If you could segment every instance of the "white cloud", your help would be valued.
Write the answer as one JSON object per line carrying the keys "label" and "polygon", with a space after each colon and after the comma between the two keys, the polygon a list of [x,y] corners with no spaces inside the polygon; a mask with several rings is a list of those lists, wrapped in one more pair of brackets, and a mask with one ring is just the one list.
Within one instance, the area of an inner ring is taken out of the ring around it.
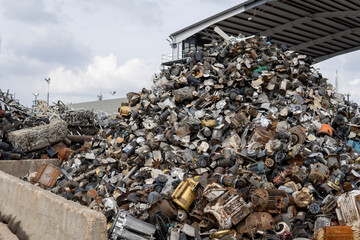
{"label": "white cloud", "polygon": [[154,59],[144,59],[134,58],[127,61],[123,64],[119,65],[116,55],[111,54],[108,56],[96,56],[93,60],[85,69],[79,70],[72,70],[62,66],[53,70],[47,75],[51,77],[51,92],[52,100],[59,99],[67,103],[70,102],[74,102],[96,100],[96,97],[100,92],[104,95],[109,94],[109,91],[117,91],[117,97],[124,97],[128,91],[139,91],[144,87],[149,88],[152,84],[152,76],[159,68],[159,61]]}
{"label": "white cloud", "polygon": [[348,82],[352,85],[356,85],[360,84],[360,79],[353,79],[355,80]]}

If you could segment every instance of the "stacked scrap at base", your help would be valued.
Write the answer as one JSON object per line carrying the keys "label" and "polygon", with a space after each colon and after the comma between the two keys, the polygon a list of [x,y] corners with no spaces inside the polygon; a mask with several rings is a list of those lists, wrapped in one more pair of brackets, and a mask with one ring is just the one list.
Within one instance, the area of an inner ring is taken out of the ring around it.
{"label": "stacked scrap at base", "polygon": [[97,133],[100,125],[105,116],[103,114],[88,110],[73,110],[60,101],[52,106],[47,106],[46,103],[39,101],[36,107],[30,108],[25,107],[13,99],[11,94],[0,91],[0,160],[41,159],[52,157],[52,153],[51,149],[54,144],[63,141],[70,147],[75,147],[74,145],[79,142],[79,136],[82,140],[84,135],[93,135]]}
{"label": "stacked scrap at base", "polygon": [[310,239],[315,231],[323,231],[318,236],[339,232],[355,238],[358,234],[360,209],[357,205],[360,199],[359,142],[359,117],[358,106],[345,101],[343,95],[335,93],[334,88],[312,67],[310,58],[269,42],[263,37],[245,40],[233,37],[220,44],[214,42],[202,51],[192,53],[185,64],[177,64],[155,76],[152,90],[143,89],[140,93],[131,93],[127,95],[130,104],[119,107],[119,118],[108,120],[101,134],[75,151],[70,159],[61,166],[61,174],[51,191],[105,213],[109,223],[109,238],[116,239]]}

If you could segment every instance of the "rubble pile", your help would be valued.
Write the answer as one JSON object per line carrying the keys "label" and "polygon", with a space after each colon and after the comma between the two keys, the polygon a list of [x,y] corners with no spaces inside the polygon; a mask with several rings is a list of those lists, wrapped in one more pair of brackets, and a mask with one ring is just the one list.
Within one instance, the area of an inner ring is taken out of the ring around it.
{"label": "rubble pile", "polygon": [[48,153],[50,146],[61,141],[65,141],[68,145],[72,145],[71,140],[75,135],[75,138],[80,135],[92,135],[97,134],[106,116],[103,114],[88,110],[74,110],[69,107],[60,101],[52,106],[48,106],[44,101],[39,101],[35,107],[29,108],[22,105],[14,99],[12,94],[0,91],[0,159],[7,160],[32,159],[48,158],[53,156]]}
{"label": "rubble pile", "polygon": [[75,147],[59,168],[53,168],[57,173],[52,182],[40,181],[44,168],[28,177],[29,181],[36,181],[56,194],[103,212],[108,219],[109,239],[309,239],[313,236],[317,239],[337,231],[347,236],[358,237],[360,210],[358,204],[360,197],[359,119],[358,105],[347,102],[311,65],[311,58],[271,43],[261,36],[244,40],[240,37],[230,38],[220,44],[213,42],[200,51],[191,53],[185,64],[175,64],[155,75],[153,89],[127,94],[129,103],[119,107],[119,116],[115,119],[107,119],[99,134],[90,139],[85,139]]}

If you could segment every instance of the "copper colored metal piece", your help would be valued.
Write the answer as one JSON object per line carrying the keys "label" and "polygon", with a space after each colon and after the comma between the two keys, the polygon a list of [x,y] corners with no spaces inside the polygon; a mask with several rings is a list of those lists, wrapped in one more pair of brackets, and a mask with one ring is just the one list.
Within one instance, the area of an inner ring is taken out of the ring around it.
{"label": "copper colored metal piece", "polygon": [[344,239],[348,240],[359,239],[360,237],[360,230],[358,227],[344,226],[327,226],[322,228],[315,232],[312,238],[314,240],[344,240]]}
{"label": "copper colored metal piece", "polygon": [[67,161],[70,156],[71,156],[74,151],[71,149],[67,148],[63,148],[58,152],[58,156],[59,160],[63,161]]}
{"label": "copper colored metal piece", "polygon": [[35,179],[35,180],[45,186],[52,187],[53,187],[57,180],[57,179],[61,172],[57,167],[45,163],[43,164],[42,164],[37,172]]}
{"label": "copper colored metal piece", "polygon": [[161,161],[159,160],[153,160],[153,168],[158,169],[162,168],[161,167]]}

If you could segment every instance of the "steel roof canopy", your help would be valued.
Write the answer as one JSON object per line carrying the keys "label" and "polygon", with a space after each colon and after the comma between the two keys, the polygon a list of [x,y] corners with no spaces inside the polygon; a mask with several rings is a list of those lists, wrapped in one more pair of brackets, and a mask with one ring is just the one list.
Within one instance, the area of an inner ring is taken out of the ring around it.
{"label": "steel roof canopy", "polygon": [[273,42],[277,43],[286,44],[289,48],[313,57],[315,63],[325,60],[332,57],[360,49],[360,0],[250,0],[198,22],[176,32],[171,34],[170,37],[174,43],[179,43],[192,35],[197,34],[209,39],[219,38],[213,30],[215,26],[219,26],[223,31],[230,35],[237,35],[241,33],[247,36],[256,34],[260,35],[271,36]]}

